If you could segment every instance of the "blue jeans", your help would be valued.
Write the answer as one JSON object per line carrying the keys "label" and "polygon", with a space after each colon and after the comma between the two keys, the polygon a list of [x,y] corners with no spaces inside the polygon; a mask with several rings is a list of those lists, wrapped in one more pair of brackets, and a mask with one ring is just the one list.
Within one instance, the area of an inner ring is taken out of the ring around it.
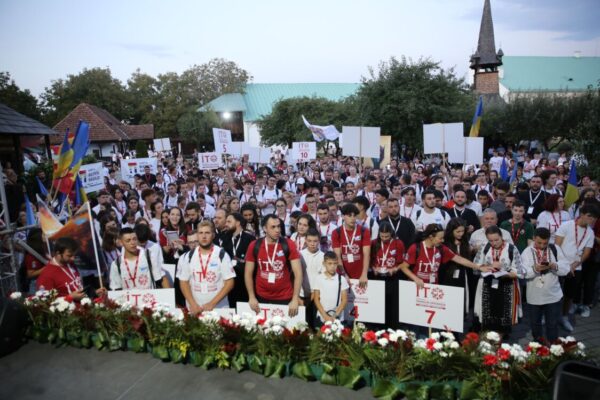
{"label": "blue jeans", "polygon": [[[552,342],[558,339],[558,323],[561,316],[561,312],[562,300],[557,301],[559,302],[541,305],[535,305],[529,304],[531,323],[532,334],[534,341],[544,337],[549,341]],[[545,337],[543,334],[542,315],[545,319],[546,335]]]}

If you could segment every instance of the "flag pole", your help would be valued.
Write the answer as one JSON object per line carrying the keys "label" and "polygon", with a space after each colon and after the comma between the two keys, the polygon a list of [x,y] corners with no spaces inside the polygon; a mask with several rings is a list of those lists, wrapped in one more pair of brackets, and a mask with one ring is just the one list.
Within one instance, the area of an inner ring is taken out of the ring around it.
{"label": "flag pole", "polygon": [[100,267],[99,259],[98,254],[98,248],[96,240],[96,233],[95,228],[93,224],[93,221],[89,202],[86,202],[88,215],[88,220],[90,225],[93,245],[94,247],[94,253],[96,261],[97,268],[99,276],[98,275],[100,287],[102,289],[104,288],[102,280],[102,273]]}

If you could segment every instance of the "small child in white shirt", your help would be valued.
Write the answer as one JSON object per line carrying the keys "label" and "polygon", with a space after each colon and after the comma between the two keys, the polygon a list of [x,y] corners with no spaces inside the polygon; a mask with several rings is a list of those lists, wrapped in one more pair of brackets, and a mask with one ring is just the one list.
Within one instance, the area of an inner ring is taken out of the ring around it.
{"label": "small child in white shirt", "polygon": [[315,305],[318,311],[317,320],[317,326],[321,326],[324,322],[339,319],[343,321],[343,314],[347,301],[347,294],[349,287],[347,280],[337,273],[337,256],[333,251],[329,251],[324,254],[323,261],[324,268],[322,273],[318,274],[315,280],[315,284],[313,289]]}

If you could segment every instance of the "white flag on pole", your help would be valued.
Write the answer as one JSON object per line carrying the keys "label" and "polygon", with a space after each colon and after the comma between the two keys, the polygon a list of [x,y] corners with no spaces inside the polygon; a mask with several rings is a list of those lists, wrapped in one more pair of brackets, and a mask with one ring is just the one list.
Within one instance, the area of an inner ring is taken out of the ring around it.
{"label": "white flag on pole", "polygon": [[304,116],[302,116],[303,121],[307,128],[311,130],[313,137],[315,141],[320,142],[326,139],[330,141],[336,140],[339,137],[340,133],[335,127],[334,125],[324,126],[320,126],[312,125],[308,122]]}

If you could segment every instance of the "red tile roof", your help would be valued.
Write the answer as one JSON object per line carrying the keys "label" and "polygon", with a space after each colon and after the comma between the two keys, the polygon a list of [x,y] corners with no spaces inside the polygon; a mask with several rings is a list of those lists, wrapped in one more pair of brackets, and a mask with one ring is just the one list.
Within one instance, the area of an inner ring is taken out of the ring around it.
{"label": "red tile roof", "polygon": [[84,120],[90,124],[90,142],[111,142],[128,141],[142,139],[152,139],[154,136],[154,128],[152,124],[142,125],[127,125],[116,119],[112,114],[101,108],[85,103],[81,103],[52,129],[61,134],[51,138],[51,144],[59,144],[62,142],[64,133],[67,128],[72,132],[76,131],[79,121]]}

